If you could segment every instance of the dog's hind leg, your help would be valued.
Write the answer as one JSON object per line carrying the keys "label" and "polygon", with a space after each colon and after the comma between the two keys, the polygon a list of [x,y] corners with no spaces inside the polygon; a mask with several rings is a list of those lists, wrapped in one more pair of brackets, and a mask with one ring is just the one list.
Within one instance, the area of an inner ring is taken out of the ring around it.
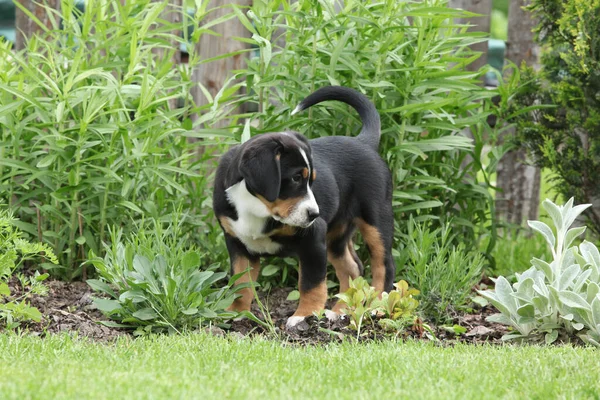
{"label": "dog's hind leg", "polygon": [[354,221],[358,227],[368,248],[370,255],[372,279],[372,284],[379,292],[392,290],[395,276],[395,264],[391,253],[393,240],[393,218],[390,205],[390,216],[385,213],[387,218],[376,218],[376,222],[369,222],[359,218]]}
{"label": "dog's hind leg", "polygon": [[[352,226],[345,229],[332,229],[328,234],[328,249],[327,254],[328,260],[334,267],[340,286],[339,292],[343,294],[349,287],[349,278],[356,279],[362,272],[363,267],[354,250],[351,238],[355,228]],[[344,304],[339,300],[333,308],[334,312],[339,314],[341,308]]]}

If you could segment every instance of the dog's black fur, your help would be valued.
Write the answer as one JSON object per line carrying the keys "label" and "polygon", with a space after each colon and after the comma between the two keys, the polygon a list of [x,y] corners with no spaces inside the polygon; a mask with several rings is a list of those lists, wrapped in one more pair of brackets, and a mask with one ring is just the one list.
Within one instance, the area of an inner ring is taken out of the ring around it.
{"label": "dog's black fur", "polygon": [[[353,248],[352,236],[358,226],[370,250],[374,286],[380,291],[392,289],[395,267],[391,252],[393,236],[392,187],[391,172],[378,153],[380,134],[380,121],[378,112],[366,96],[350,88],[333,86],[319,89],[300,103],[294,112],[301,111],[323,101],[334,100],[345,102],[357,110],[363,123],[362,132],[356,137],[331,136],[308,140],[300,134],[293,132],[258,135],[241,145],[232,148],[221,158],[216,176],[213,202],[215,214],[224,230],[234,273],[240,272],[249,266],[253,268],[253,279],[258,275],[258,258],[267,254],[296,255],[300,262],[300,304],[295,316],[303,317],[323,308],[326,297],[325,279],[327,259],[335,266],[342,290],[348,287],[347,277],[356,278],[363,268]],[[227,189],[243,181],[249,194],[261,201],[270,212],[261,230],[266,240],[274,243],[275,251],[257,251],[251,238],[238,236],[242,231],[233,227],[240,216],[234,202],[241,208],[253,201],[248,195],[228,194]],[[307,206],[307,217],[300,215],[301,223],[294,226],[287,225],[281,210],[288,211]],[[248,309],[252,298],[247,293],[232,306],[237,310]],[[313,193],[319,210],[310,209],[309,190]],[[302,226],[312,221],[309,227]]]}

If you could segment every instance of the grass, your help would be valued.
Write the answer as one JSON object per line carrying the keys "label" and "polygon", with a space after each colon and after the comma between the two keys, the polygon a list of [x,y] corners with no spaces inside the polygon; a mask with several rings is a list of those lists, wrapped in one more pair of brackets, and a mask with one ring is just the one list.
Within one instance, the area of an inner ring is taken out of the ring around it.
{"label": "grass", "polygon": [[126,398],[146,399],[153,398],[300,398],[304,399],[319,398],[392,398],[399,396],[412,398],[596,398],[600,390],[600,359],[597,351],[591,348],[516,346],[491,347],[459,345],[447,348],[416,342],[385,342],[360,345],[349,343],[317,347],[288,347],[279,342],[260,339],[225,339],[200,334],[129,339],[122,339],[112,344],[100,344],[63,336],[54,336],[43,339],[2,334],[0,338],[0,389],[3,399]]}

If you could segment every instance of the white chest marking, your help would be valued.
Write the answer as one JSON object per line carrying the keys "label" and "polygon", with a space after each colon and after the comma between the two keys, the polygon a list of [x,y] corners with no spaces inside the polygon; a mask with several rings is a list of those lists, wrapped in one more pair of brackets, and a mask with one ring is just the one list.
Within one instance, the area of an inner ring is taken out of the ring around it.
{"label": "white chest marking", "polygon": [[263,231],[267,219],[271,216],[269,211],[265,205],[258,199],[249,193],[244,180],[226,189],[227,198],[230,204],[234,206],[238,215],[238,220],[229,220],[232,229],[235,235],[247,248],[250,252],[257,253],[262,253],[275,254],[283,247],[279,243],[272,241]]}

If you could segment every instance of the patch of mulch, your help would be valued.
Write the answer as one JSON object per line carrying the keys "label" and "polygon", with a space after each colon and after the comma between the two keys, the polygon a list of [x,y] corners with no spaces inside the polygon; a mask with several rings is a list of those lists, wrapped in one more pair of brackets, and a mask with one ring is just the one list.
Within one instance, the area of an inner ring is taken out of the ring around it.
{"label": "patch of mulch", "polygon": [[[262,324],[246,319],[231,322],[230,327],[226,329],[214,327],[206,330],[210,333],[217,335],[229,335],[240,338],[256,335],[263,335],[296,344],[309,345],[343,341],[356,338],[356,331],[350,328],[348,318],[343,318],[330,322],[324,317],[320,319],[311,316],[291,330],[286,329],[285,325],[288,317],[293,314],[297,306],[297,301],[286,300],[292,288],[276,288],[268,292],[259,292],[260,303],[255,301],[252,307],[253,314],[263,321],[270,319],[274,328],[269,328]],[[108,320],[93,304],[91,298],[96,295],[86,283],[79,282],[45,281],[49,290],[47,296],[34,296],[30,301],[32,306],[37,307],[44,316],[41,322],[24,325],[31,334],[43,336],[49,333],[74,332],[98,341],[109,341],[123,335],[129,335],[130,331],[104,326],[99,322]],[[501,344],[500,338],[509,331],[506,326],[489,322],[484,318],[497,312],[493,307],[487,306],[467,314],[456,314],[453,323],[467,329],[466,334],[458,335],[442,327],[437,327],[430,324],[425,326],[418,324],[402,333],[400,337],[431,341],[449,345],[459,342],[476,344],[481,343]],[[366,327],[358,339],[362,341],[383,339],[391,336],[378,326]],[[15,281],[10,284],[13,295],[18,296],[20,287]],[[326,307],[331,308],[334,304],[336,299],[330,299]]]}

